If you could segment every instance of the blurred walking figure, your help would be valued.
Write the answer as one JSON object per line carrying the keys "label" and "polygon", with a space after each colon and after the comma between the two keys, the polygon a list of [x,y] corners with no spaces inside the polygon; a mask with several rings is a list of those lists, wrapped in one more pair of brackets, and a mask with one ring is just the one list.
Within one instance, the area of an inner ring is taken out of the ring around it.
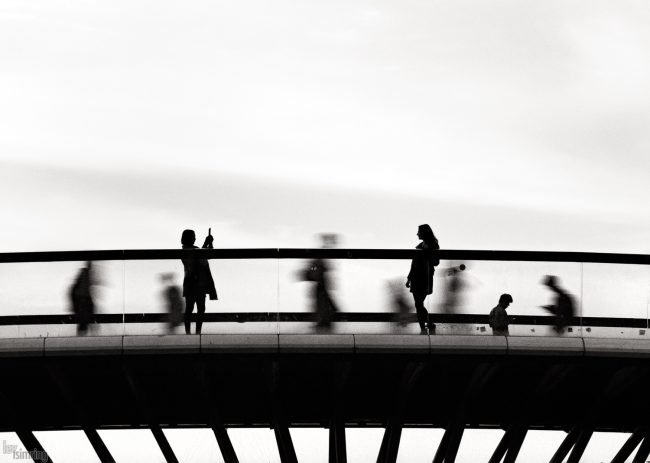
{"label": "blurred walking figure", "polygon": [[[424,302],[427,295],[432,294],[433,284],[433,277],[435,268],[439,263],[439,259],[433,257],[423,253],[423,255],[412,259],[410,271],[407,277],[406,286],[410,290],[413,295],[416,310],[421,331],[422,334],[426,334],[428,329],[431,334],[435,334],[435,324],[427,322],[429,314],[424,306]],[[428,224],[419,225],[417,234],[418,238],[422,240],[416,247],[416,249],[423,250],[439,250],[439,243],[432,230]]]}
{"label": "blurred walking figure", "polygon": [[546,286],[555,293],[555,297],[554,304],[542,306],[545,309],[555,315],[555,325],[554,329],[557,333],[562,334],[575,315],[575,311],[573,298],[569,293],[559,286],[558,279],[555,275],[546,275],[542,281],[542,284]]}
{"label": "blurred walking figure", "polygon": [[94,313],[94,303],[92,293],[92,287],[95,283],[93,272],[92,262],[88,261],[79,271],[75,280],[70,289],[69,293],[72,311],[75,315],[78,324],[77,329],[77,335],[83,335],[87,334],[88,324],[92,321]]}
{"label": "blurred walking figure", "polygon": [[466,268],[465,264],[461,264],[459,265],[446,268],[445,289],[445,297],[442,306],[442,311],[446,313],[454,313],[461,302],[463,290],[466,286],[465,280],[462,273]]}
{"label": "blurred walking figure", "polygon": [[389,295],[389,299],[391,307],[391,311],[395,314],[394,320],[401,326],[406,326],[411,312],[411,307],[406,296],[406,292],[402,284],[403,278],[387,281],[387,286]]}
{"label": "blurred walking figure", "polygon": [[508,325],[509,325],[508,316],[506,309],[513,301],[511,294],[502,294],[497,305],[491,311],[489,315],[489,324],[493,331],[493,335],[509,336],[509,332]]}
{"label": "blurred walking figure", "polygon": [[184,304],[182,298],[182,291],[180,287],[174,283],[174,273],[165,273],[160,275],[161,282],[163,283],[164,287],[162,294],[168,318],[168,332],[172,333],[176,327],[180,325],[183,319],[183,310]]}
{"label": "blurred walking figure", "polygon": [[[303,273],[301,279],[306,281],[310,281],[315,283],[312,288],[312,298],[313,310],[317,315],[317,319],[316,330],[327,330],[331,328],[331,323],[336,312],[338,312],[338,307],[331,295],[332,283],[329,274],[331,270],[330,265],[326,259],[313,259]],[[321,234],[322,248],[332,248],[336,246],[338,239],[337,234]]]}
{"label": "blurred walking figure", "polygon": [[[191,314],[195,304],[197,308],[196,334],[200,334],[205,310],[205,295],[209,295],[210,300],[217,300],[217,294],[207,259],[183,258],[182,260],[184,268],[183,293],[185,300],[185,308],[184,321],[186,334],[190,334],[191,326]],[[194,244],[196,239],[194,230],[183,230],[181,241],[183,249],[198,249]],[[213,248],[213,238],[210,231],[201,248]]]}

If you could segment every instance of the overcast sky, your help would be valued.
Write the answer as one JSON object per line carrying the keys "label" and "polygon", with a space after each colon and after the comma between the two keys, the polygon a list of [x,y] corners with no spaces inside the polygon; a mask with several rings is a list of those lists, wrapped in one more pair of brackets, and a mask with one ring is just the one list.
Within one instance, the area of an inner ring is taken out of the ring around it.
{"label": "overcast sky", "polygon": [[212,226],[216,247],[316,246],[316,232],[341,232],[343,247],[414,247],[417,224],[430,222],[444,248],[559,250],[649,253],[650,91],[650,4],[646,1],[495,0],[415,1],[181,1],[3,0],[0,4],[0,211],[4,219],[0,234],[0,251],[178,247],[182,228],[195,228],[201,235]]}
{"label": "overcast sky", "polygon": [[650,140],[650,5],[644,1],[591,2],[465,1],[219,2],[180,2],[6,1],[0,4],[0,202],[6,222],[0,233],[2,251],[84,248],[177,247],[180,229],[213,227],[219,246],[314,246],[313,233],[338,230],[345,234],[344,246],[412,247],[416,225],[429,221],[444,247],[648,252]]}

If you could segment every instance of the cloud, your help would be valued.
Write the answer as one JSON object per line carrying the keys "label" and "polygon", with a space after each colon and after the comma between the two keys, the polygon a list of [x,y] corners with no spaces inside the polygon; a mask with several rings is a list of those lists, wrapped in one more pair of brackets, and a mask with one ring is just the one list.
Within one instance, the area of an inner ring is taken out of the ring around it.
{"label": "cloud", "polygon": [[98,248],[165,248],[176,247],[180,230],[187,228],[201,230],[212,227],[220,246],[233,247],[316,246],[315,234],[321,232],[338,232],[344,235],[343,246],[360,247],[411,247],[416,241],[414,231],[419,223],[430,222],[445,248],[618,251],[623,252],[641,252],[648,247],[644,236],[649,228],[647,221],[621,221],[613,217],[539,210],[534,207],[512,207],[393,193],[380,190],[331,187],[222,174],[196,169],[163,170],[158,168],[105,170],[4,164],[0,190],[1,196],[16,198],[12,203],[6,202],[2,209],[10,224],[1,231],[0,241],[6,250]]}
{"label": "cloud", "polygon": [[[97,197],[117,220],[120,199],[132,209],[172,211],[174,219],[198,217],[210,206],[231,226],[244,221],[240,210],[255,211],[255,228],[275,223],[287,237],[294,221],[278,203],[290,204],[301,211],[311,230],[330,223],[348,223],[350,212],[341,212],[341,222],[330,205],[354,204],[357,211],[381,212],[367,204],[392,204],[411,211],[404,221],[414,220],[418,210],[479,210],[479,216],[519,211],[552,223],[561,217],[586,224],[629,224],[638,231],[646,229],[648,123],[650,119],[650,100],[637,90],[650,78],[649,66],[639,59],[648,52],[647,8],[635,1],[622,2],[613,10],[608,2],[593,2],[588,6],[564,2],[405,2],[400,3],[359,1],[330,4],[263,1],[245,8],[206,2],[189,9],[175,2],[95,3],[70,1],[65,9],[42,2],[9,4],[2,12],[7,26],[0,28],[0,39],[9,45],[0,52],[0,126],[2,160],[60,166],[67,193],[49,195],[48,203]],[[179,182],[172,172],[147,182],[159,170],[206,177],[198,185]],[[14,212],[15,217],[54,215],[37,203]],[[130,195],[97,187],[104,181],[121,185]],[[17,15],[38,15],[38,25],[16,19]],[[608,239],[595,245],[620,249]],[[451,230],[460,221],[448,214]],[[513,222],[513,236],[525,236]]]}

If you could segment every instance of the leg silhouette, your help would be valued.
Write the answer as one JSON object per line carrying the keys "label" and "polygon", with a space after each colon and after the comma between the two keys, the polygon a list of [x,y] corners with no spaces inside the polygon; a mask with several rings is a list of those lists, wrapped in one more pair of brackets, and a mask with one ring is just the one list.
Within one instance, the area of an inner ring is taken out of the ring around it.
{"label": "leg silhouette", "polygon": [[418,322],[423,333],[426,329],[428,321],[428,312],[424,305],[424,301],[426,297],[425,293],[417,292],[413,294],[415,305],[416,310],[418,318]]}
{"label": "leg silhouette", "polygon": [[201,297],[200,297],[196,299],[197,310],[196,333],[197,334],[201,334],[202,325],[203,321],[203,317],[206,309],[205,304],[205,296]]}
{"label": "leg silhouette", "polygon": [[184,317],[185,331],[186,334],[190,334],[191,324],[191,314],[193,310],[196,301],[192,298],[187,297],[186,300],[186,304]]}

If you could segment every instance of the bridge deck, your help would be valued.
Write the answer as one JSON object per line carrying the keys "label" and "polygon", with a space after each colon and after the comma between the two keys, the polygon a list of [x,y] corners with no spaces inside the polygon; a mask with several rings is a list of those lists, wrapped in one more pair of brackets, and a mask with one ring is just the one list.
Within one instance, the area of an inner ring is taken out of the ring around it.
{"label": "bridge deck", "polygon": [[[0,339],[0,366],[6,379],[0,387],[6,413],[0,415],[0,429],[10,431],[23,421],[35,430],[81,428],[91,423],[94,428],[147,426],[152,420],[163,426],[209,426],[212,409],[226,426],[270,426],[280,413],[291,426],[327,426],[335,409],[346,426],[384,426],[402,401],[403,425],[444,427],[460,413],[468,426],[501,427],[524,419],[528,426],[551,429],[566,428],[589,417],[599,430],[628,430],[645,423],[649,407],[646,395],[650,385],[650,341],[568,337],[564,338],[476,336],[362,335],[176,335],[168,336],[138,336]],[[412,385],[405,391],[405,381]]]}
{"label": "bridge deck", "polygon": [[0,338],[0,359],[12,357],[124,355],[145,354],[250,354],[254,353],[275,354],[315,354],[319,353],[338,354],[356,354],[379,353],[401,355],[408,354],[431,355],[435,356],[444,354],[481,355],[493,354],[551,356],[555,355],[615,357],[650,357],[650,340],[587,337],[498,336],[456,335],[442,336],[379,334],[205,334],[201,335],[145,335],[70,337],[10,338]]}

